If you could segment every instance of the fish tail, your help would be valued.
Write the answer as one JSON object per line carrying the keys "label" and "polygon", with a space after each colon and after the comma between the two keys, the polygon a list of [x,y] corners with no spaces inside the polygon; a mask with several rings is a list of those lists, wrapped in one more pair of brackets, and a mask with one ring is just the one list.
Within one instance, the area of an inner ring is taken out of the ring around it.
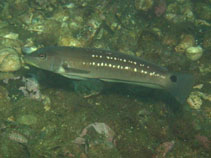
{"label": "fish tail", "polygon": [[186,99],[190,93],[190,92],[192,89],[194,83],[194,79],[193,75],[189,74],[179,73],[173,73],[175,74],[171,74],[169,80],[170,78],[170,84],[168,84],[167,90],[171,95],[175,97],[178,102],[182,104],[186,101]]}

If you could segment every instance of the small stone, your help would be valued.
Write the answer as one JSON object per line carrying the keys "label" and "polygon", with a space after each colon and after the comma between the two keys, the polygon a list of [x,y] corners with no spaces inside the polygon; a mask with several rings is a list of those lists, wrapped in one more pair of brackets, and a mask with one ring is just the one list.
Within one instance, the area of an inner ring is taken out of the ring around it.
{"label": "small stone", "polygon": [[175,51],[179,53],[184,53],[185,52],[187,48],[193,47],[195,44],[195,39],[193,35],[189,34],[182,34],[180,38],[181,38],[181,40],[179,44],[175,47]]}
{"label": "small stone", "polygon": [[28,143],[28,139],[23,135],[19,133],[15,132],[11,132],[10,134],[9,132],[9,139],[19,143],[24,144]]}
{"label": "small stone", "polygon": [[202,97],[203,99],[208,101],[211,102],[211,94],[204,94]]}
{"label": "small stone", "polygon": [[188,58],[193,61],[195,61],[201,58],[201,57],[203,53],[203,49],[199,46],[195,47],[190,47],[186,49],[186,54],[187,58]]}
{"label": "small stone", "polygon": [[7,118],[8,121],[12,122],[16,121],[15,120],[14,116],[11,116]]}
{"label": "small stone", "polygon": [[48,111],[52,108],[48,105],[45,105],[44,108],[45,111]]}
{"label": "small stone", "polygon": [[18,39],[19,35],[19,34],[11,32],[7,34],[2,37],[10,39],[14,40]]}
{"label": "small stone", "polygon": [[32,125],[37,123],[37,117],[33,115],[27,114],[29,115],[24,115],[20,116],[17,120],[18,123],[26,125]]}
{"label": "small stone", "polygon": [[202,89],[204,85],[203,84],[199,84],[195,86],[194,85],[193,89]]}
{"label": "small stone", "polygon": [[187,102],[190,106],[192,109],[199,110],[200,109],[203,102],[202,101],[201,97],[201,93],[196,92],[192,92],[189,97],[188,96]]}
{"label": "small stone", "polygon": [[146,11],[147,11],[152,8],[152,7],[154,3],[154,1],[152,0],[135,0],[135,6],[137,10]]}

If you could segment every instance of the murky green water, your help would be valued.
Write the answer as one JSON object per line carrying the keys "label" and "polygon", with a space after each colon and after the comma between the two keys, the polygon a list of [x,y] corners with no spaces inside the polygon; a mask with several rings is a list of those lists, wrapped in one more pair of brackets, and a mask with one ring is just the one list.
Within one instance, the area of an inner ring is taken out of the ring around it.
{"label": "murky green water", "polygon": [[[68,79],[53,73],[31,67],[28,69],[23,66],[18,71],[4,72],[11,68],[9,55],[0,55],[0,158],[35,158],[39,157],[52,158],[66,158],[70,157],[83,158],[177,158],[210,158],[211,120],[211,35],[211,1],[172,0],[130,0],[107,0],[103,1],[89,0],[75,0],[69,1],[47,0],[11,0],[0,2],[0,51],[5,48],[13,48],[21,57],[23,48],[28,51],[47,46],[68,46],[100,48],[115,50],[131,55],[135,55],[157,64],[167,67],[170,71],[189,72],[195,76],[195,82],[194,87],[187,102],[182,105],[178,103],[166,92],[143,87],[117,83],[109,83],[98,81],[80,81]],[[203,52],[197,50],[199,46]],[[192,51],[186,51],[190,47]]]}

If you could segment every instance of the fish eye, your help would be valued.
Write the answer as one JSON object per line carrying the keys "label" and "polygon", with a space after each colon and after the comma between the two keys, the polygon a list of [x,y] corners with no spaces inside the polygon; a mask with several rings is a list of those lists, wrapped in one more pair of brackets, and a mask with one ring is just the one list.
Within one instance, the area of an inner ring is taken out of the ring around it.
{"label": "fish eye", "polygon": [[39,56],[40,58],[45,59],[46,58],[46,54],[39,54]]}
{"label": "fish eye", "polygon": [[176,75],[172,75],[171,77],[170,75],[170,80],[173,82],[177,82],[177,76]]}

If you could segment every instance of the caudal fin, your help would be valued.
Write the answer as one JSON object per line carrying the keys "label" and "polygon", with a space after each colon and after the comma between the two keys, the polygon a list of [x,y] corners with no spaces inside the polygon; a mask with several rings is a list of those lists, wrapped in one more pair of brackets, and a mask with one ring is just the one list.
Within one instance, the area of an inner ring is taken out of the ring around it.
{"label": "caudal fin", "polygon": [[183,104],[188,96],[189,95],[194,83],[194,79],[192,75],[188,74],[180,73],[173,73],[175,74],[171,74],[169,80],[170,78],[170,84],[168,84],[167,91],[169,91],[170,94],[175,97],[178,102],[182,104]]}

